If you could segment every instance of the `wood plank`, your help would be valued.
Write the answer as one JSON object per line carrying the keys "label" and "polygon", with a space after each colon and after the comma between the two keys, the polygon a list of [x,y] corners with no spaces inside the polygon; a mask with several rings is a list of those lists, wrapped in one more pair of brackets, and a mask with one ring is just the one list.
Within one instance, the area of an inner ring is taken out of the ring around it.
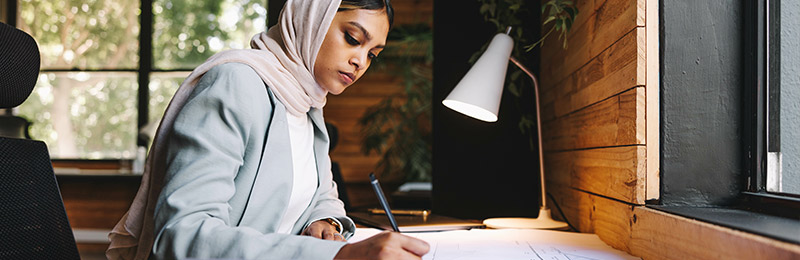
{"label": "wood plank", "polygon": [[[602,5],[606,0],[579,0],[575,2],[577,8],[578,8],[579,12],[576,16],[572,26],[574,28],[580,27],[586,23],[589,19],[593,17],[596,12],[598,7]],[[575,34],[576,30],[571,30],[568,34],[569,38],[570,37]]]}
{"label": "wood plank", "polygon": [[646,131],[645,124],[645,87],[637,87],[571,114],[543,124],[543,146],[545,151],[558,151],[601,147],[631,145],[645,144]]}
{"label": "wood plank", "polygon": [[646,148],[642,146],[626,146],[620,147],[602,148],[561,152],[545,153],[545,169],[549,181],[572,188],[593,193],[633,204],[644,205],[645,195],[645,184],[643,180],[645,175],[645,156]]}
{"label": "wood plank", "polygon": [[[554,183],[548,182],[548,188],[573,225],[578,226],[581,232],[595,233],[605,242],[615,248],[646,259],[800,259],[800,245],[788,243],[695,220],[639,206],[634,206]],[[553,212],[554,217],[558,216],[558,212]]]}
{"label": "wood plank", "polygon": [[98,176],[100,177],[71,178],[59,177],[59,188],[61,193],[68,219],[72,228],[81,228],[112,229],[128,209],[138,189],[140,183],[139,179],[128,179]]}
{"label": "wood plank", "polygon": [[[644,4],[644,0],[606,0],[588,19],[588,21],[577,27],[573,27],[573,31],[568,38],[569,48],[565,50],[557,36],[548,38],[542,45],[542,53],[541,63],[553,65],[543,66],[540,73],[542,84],[550,86],[561,81],[614,43],[636,27],[645,25],[638,22],[643,22],[640,5]],[[544,28],[544,32],[550,28]]]}
{"label": "wood plank", "polygon": [[659,49],[659,27],[658,10],[659,0],[647,0],[647,17],[649,17],[646,22],[646,37],[647,41],[646,48],[646,127],[647,157],[646,194],[646,199],[651,200],[659,199],[660,195],[660,96],[660,91],[659,76],[660,72]]}
{"label": "wood plank", "polygon": [[[548,182],[548,188],[556,199],[559,205],[564,211],[571,223],[583,233],[596,233],[604,242],[617,249],[629,252],[630,250],[629,244],[631,235],[631,230],[633,210],[633,206],[628,204],[603,197],[554,183]],[[560,215],[556,212],[552,212],[553,217]],[[555,208],[551,206],[551,211]]]}
{"label": "wood plank", "polygon": [[645,259],[800,259],[800,245],[788,243],[695,220],[643,207],[637,207],[633,210],[634,215],[630,245],[630,252],[634,255],[641,256]]}
{"label": "wood plank", "polygon": [[[568,220],[579,232],[586,233],[594,233],[594,224],[592,219],[594,200],[591,194],[573,189],[566,185],[549,181],[552,174],[548,176],[547,187],[548,193],[552,194],[558,205],[563,211]],[[552,218],[563,221],[563,219],[555,206],[553,205],[552,200],[548,200]]]}
{"label": "wood plank", "polygon": [[380,157],[374,156],[366,157],[358,157],[353,156],[349,157],[338,158],[333,157],[331,158],[339,164],[343,180],[348,183],[355,182],[363,182],[365,183],[369,181],[368,174],[374,170]]}
{"label": "wood plank", "polygon": [[547,121],[570,113],[620,93],[633,87],[646,85],[644,60],[645,32],[643,28],[637,28],[626,35],[612,46],[590,61],[584,66],[564,80],[554,85],[542,85],[542,120]]}
{"label": "wood plank", "polygon": [[433,0],[405,0],[403,1],[393,1],[392,6],[395,12],[394,21],[395,26],[401,24],[427,23],[432,24],[433,10]]}

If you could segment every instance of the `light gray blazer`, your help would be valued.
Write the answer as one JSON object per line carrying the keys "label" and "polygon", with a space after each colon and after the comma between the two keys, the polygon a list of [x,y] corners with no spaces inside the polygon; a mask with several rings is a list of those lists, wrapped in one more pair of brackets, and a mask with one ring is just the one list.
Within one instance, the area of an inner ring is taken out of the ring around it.
{"label": "light gray blazer", "polygon": [[327,217],[335,217],[343,224],[345,237],[350,238],[356,227],[347,216],[332,178],[329,150],[329,139],[322,116],[322,110],[313,108],[308,113],[314,125],[314,150],[319,178],[318,187],[309,206],[292,229],[292,235],[275,233],[287,207],[293,184],[291,150],[285,107],[279,102],[252,68],[240,63],[228,63],[214,67],[203,76],[176,119],[168,142],[166,180],[155,209],[155,240],[151,256],[160,259],[203,258],[252,259],[332,259],[345,243],[297,235],[312,221]]}

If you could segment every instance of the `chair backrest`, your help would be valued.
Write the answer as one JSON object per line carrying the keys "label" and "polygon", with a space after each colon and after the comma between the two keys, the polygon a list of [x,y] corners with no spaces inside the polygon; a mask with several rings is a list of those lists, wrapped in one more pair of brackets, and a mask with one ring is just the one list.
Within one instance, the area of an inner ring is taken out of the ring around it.
{"label": "chair backrest", "polygon": [[[46,144],[40,141],[14,138],[0,137],[0,259],[80,259],[73,233],[69,224],[61,195],[56,181]],[[31,36],[13,27],[0,23],[0,108],[9,108],[21,104],[30,94],[35,85],[39,69],[39,52],[35,42]]]}
{"label": "chair backrest", "polygon": [[0,23],[0,62],[0,93],[0,108],[9,108],[16,107],[27,99],[35,85],[39,73],[40,63],[40,57],[38,47],[35,41],[31,36],[24,32],[4,23]]}
{"label": "chair backrest", "polygon": [[0,137],[0,259],[80,259],[52,167],[46,145],[40,141]]}
{"label": "chair backrest", "polygon": [[[351,205],[347,191],[346,185],[342,177],[341,170],[338,163],[332,160],[331,163],[331,169],[334,181],[337,185],[337,189],[339,196],[339,198],[344,204],[346,212],[352,209]],[[338,130],[336,126],[330,123],[326,122],[326,126],[330,141],[329,153],[333,151],[337,144],[338,140]]]}

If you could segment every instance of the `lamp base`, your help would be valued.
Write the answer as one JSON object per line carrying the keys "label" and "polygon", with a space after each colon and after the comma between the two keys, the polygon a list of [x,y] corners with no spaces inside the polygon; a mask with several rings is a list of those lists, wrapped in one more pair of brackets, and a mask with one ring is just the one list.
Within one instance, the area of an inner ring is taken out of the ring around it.
{"label": "lamp base", "polygon": [[487,226],[487,228],[493,228],[498,229],[505,228],[528,229],[543,229],[560,230],[567,229],[568,225],[564,222],[553,220],[549,209],[541,208],[537,218],[490,218],[483,221],[483,224]]}

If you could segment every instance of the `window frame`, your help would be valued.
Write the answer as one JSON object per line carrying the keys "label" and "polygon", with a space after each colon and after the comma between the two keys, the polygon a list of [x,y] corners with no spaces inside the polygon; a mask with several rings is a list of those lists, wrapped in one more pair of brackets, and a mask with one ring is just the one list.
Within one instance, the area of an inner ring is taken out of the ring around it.
{"label": "window frame", "polygon": [[769,135],[774,139],[775,132],[770,133],[767,123],[774,114],[768,115],[768,101],[770,89],[769,84],[777,81],[776,65],[779,60],[770,57],[780,51],[779,46],[775,46],[775,41],[770,43],[770,39],[780,39],[780,30],[774,26],[769,26],[771,22],[780,22],[779,13],[780,0],[760,0],[758,1],[746,1],[746,5],[744,17],[744,53],[743,66],[745,86],[743,104],[744,114],[743,123],[744,151],[743,160],[746,172],[747,186],[743,192],[741,204],[745,207],[752,210],[785,217],[800,218],[800,196],[794,194],[784,193],[767,192],[767,159]]}
{"label": "window frame", "polygon": [[[800,244],[796,231],[800,228],[800,199],[768,193],[759,187],[766,187],[766,178],[763,173],[766,166],[766,66],[766,0],[742,1],[728,9],[720,8],[730,5],[730,1],[691,2],[697,4],[688,9],[683,5],[660,0],[660,58],[661,154],[660,161],[661,187],[659,200],[647,202],[646,207],[687,218],[795,244]],[[715,102],[701,103],[691,102],[681,103],[685,98],[682,94],[708,89],[713,88],[711,93],[727,106],[722,108]],[[700,59],[688,66],[693,58],[718,48],[718,59],[704,62]],[[700,39],[713,29],[715,40],[721,39],[728,44],[716,45]],[[684,131],[688,127],[708,127],[707,122],[719,124],[716,129],[704,129],[700,131]],[[714,9],[714,15],[709,15],[709,9],[695,8],[704,6]]]}
{"label": "window frame", "polygon": [[[137,127],[136,132],[140,132],[149,122],[150,111],[149,107],[150,97],[149,84],[154,73],[173,72],[181,72],[190,73],[194,68],[154,69],[153,38],[155,18],[153,12],[154,0],[139,0],[141,12],[139,16],[140,29],[138,38],[139,48],[138,52],[139,58],[136,69],[80,69],[76,68],[68,69],[40,69],[40,73],[79,72],[131,72],[137,74]],[[99,159],[77,158],[62,158],[50,159],[57,165],[76,165],[80,167],[92,168],[91,164],[107,164],[114,161],[119,165],[125,165],[134,158],[123,158],[109,157]],[[0,2],[5,8],[4,16],[7,20],[7,24],[17,27],[19,8],[18,0],[4,0]],[[268,13],[279,13],[286,0],[263,0]],[[136,146],[149,148],[149,141],[136,136]],[[270,26],[277,22],[278,16],[266,15]],[[4,109],[3,114],[14,114],[14,109]]]}

